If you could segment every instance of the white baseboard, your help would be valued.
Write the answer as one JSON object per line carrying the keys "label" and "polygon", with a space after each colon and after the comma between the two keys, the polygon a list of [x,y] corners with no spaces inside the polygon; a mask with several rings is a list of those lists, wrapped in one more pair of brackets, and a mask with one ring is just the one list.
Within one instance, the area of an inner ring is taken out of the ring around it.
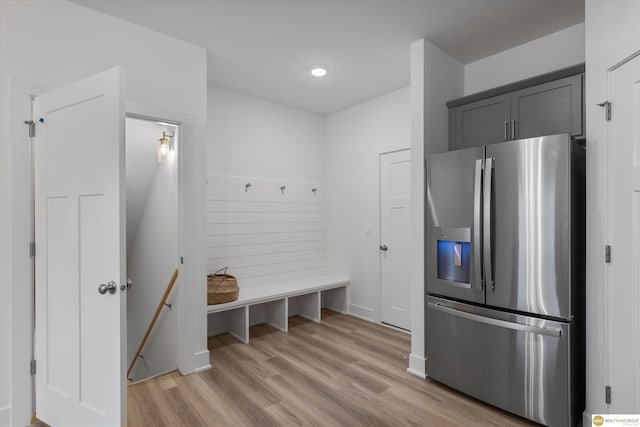
{"label": "white baseboard", "polygon": [[0,408],[0,427],[10,427],[11,407],[3,407],[5,408]]}
{"label": "white baseboard", "polygon": [[409,359],[409,368],[407,368],[407,372],[424,379],[427,377],[426,372],[426,359],[422,357],[412,354],[410,354]]}
{"label": "white baseboard", "polygon": [[197,368],[194,372],[194,373],[198,373],[204,371],[205,371],[212,368],[212,365],[210,364],[205,365],[207,366],[201,366],[203,367]]}
{"label": "white baseboard", "polygon": [[193,370],[197,372],[205,367],[210,365],[210,354],[208,349],[203,351],[194,353],[194,366],[196,366],[197,367]]}
{"label": "white baseboard", "polygon": [[375,322],[375,312],[373,309],[361,306],[354,304],[348,304],[348,314],[355,316],[368,321]]}
{"label": "white baseboard", "polygon": [[205,350],[203,351],[194,353],[193,358],[193,364],[194,368],[186,371],[179,370],[182,375],[186,375],[203,371],[211,368],[210,361],[209,350]]}

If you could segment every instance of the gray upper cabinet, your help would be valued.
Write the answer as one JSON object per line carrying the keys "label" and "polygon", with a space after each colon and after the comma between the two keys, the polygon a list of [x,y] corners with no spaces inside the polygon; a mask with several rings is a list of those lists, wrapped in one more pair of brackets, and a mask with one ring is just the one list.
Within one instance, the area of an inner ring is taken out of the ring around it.
{"label": "gray upper cabinet", "polygon": [[582,75],[577,75],[516,91],[511,93],[511,118],[514,131],[513,139],[525,138],[563,133],[569,133],[573,136],[579,136],[583,135],[582,110]]}
{"label": "gray upper cabinet", "polygon": [[563,133],[568,133],[577,138],[584,137],[583,79],[584,64],[554,72],[448,102],[449,112],[449,149],[458,149],[478,146],[510,140]]}
{"label": "gray upper cabinet", "polygon": [[455,116],[451,129],[455,148],[465,148],[483,145],[501,141],[506,141],[508,138],[508,124],[510,117],[510,101],[509,94],[505,94],[473,102],[457,107],[454,112]]}

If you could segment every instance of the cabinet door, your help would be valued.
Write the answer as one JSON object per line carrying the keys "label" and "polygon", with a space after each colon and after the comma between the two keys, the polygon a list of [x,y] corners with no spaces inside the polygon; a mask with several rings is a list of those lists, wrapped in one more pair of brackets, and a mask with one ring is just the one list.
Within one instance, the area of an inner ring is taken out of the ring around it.
{"label": "cabinet door", "polygon": [[505,94],[454,107],[449,113],[455,115],[452,119],[451,128],[450,149],[456,149],[474,147],[499,142],[505,141],[509,139],[508,129],[509,115],[509,94]]}
{"label": "cabinet door", "polygon": [[511,122],[512,139],[516,139],[563,133],[569,133],[573,136],[583,136],[582,75],[576,75],[516,91],[511,93]]}

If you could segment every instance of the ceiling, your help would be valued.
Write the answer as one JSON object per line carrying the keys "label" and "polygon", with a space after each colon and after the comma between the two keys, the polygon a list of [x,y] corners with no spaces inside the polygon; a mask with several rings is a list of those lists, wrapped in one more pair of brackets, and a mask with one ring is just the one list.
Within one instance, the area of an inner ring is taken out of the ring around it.
{"label": "ceiling", "polygon": [[[208,52],[208,80],[209,84],[322,114],[334,112],[405,86],[409,84],[410,43],[425,37],[464,63],[468,63],[584,21],[584,0],[155,0],[71,0],[76,3],[207,48]],[[314,65],[325,65],[330,73],[323,79],[312,78],[307,71]]]}

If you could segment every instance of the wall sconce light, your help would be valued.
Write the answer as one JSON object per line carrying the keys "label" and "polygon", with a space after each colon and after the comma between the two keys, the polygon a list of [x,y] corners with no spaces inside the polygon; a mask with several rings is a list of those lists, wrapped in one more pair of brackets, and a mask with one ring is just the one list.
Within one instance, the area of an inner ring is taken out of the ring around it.
{"label": "wall sconce light", "polygon": [[169,152],[172,148],[169,138],[173,138],[173,135],[167,135],[165,131],[162,131],[162,137],[158,140],[157,153],[157,161],[161,163],[166,161],[168,157]]}

